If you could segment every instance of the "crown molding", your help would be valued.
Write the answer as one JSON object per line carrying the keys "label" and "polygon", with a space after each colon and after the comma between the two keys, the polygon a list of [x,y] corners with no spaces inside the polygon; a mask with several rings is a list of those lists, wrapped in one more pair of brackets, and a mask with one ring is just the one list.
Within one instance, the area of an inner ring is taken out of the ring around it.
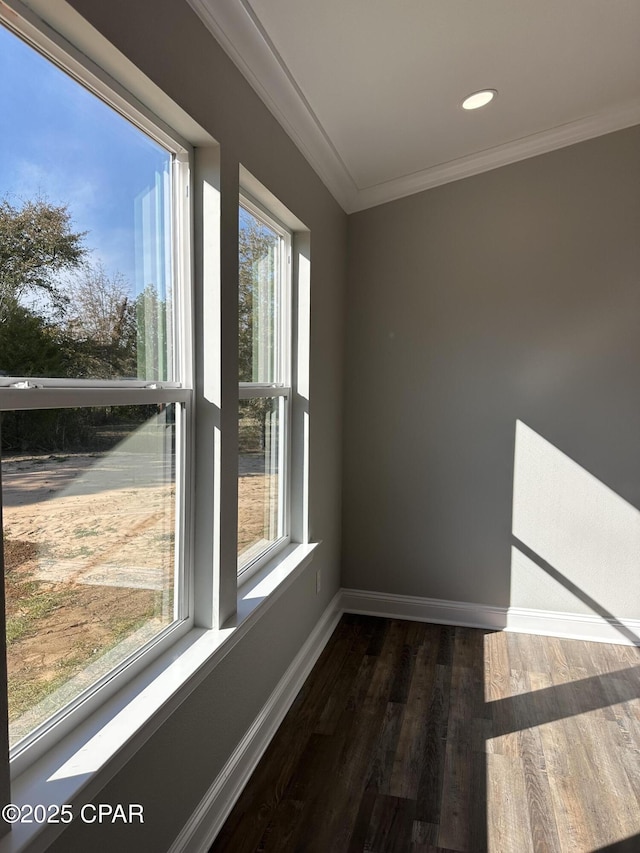
{"label": "crown molding", "polygon": [[339,204],[348,212],[354,208],[357,195],[357,187],[296,82],[247,2],[243,0],[186,0],[207,27],[255,91],[297,146]]}
{"label": "crown molding", "polygon": [[617,108],[572,122],[441,164],[395,179],[367,187],[359,190],[351,212],[362,210],[464,178],[468,177],[555,150],[633,126],[640,123],[640,99]]}
{"label": "crown molding", "polygon": [[292,139],[334,197],[347,213],[359,211],[580,142],[640,123],[640,100],[565,124],[407,175],[362,188],[358,187],[291,73],[252,9],[248,0],[186,0],[192,7],[262,100]]}

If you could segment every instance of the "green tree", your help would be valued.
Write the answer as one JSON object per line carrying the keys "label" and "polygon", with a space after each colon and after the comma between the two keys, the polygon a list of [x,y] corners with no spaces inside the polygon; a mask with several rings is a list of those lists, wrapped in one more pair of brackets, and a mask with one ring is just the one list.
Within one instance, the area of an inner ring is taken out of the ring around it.
{"label": "green tree", "polygon": [[137,337],[137,376],[150,381],[166,381],[170,375],[171,348],[172,344],[170,333],[172,301],[170,296],[162,300],[155,284],[149,283],[135,299],[135,325]]}
{"label": "green tree", "polygon": [[18,208],[5,199],[0,202],[0,323],[27,297],[44,298],[49,308],[60,315],[69,301],[60,285],[60,275],[79,266],[87,252],[82,242],[86,232],[75,232],[72,228],[70,213],[65,205],[53,205],[44,199],[23,202]]}
{"label": "green tree", "polygon": [[[238,342],[239,378],[241,382],[257,381],[255,366],[256,354],[255,350],[256,316],[259,309],[258,300],[268,298],[268,293],[264,287],[260,287],[260,279],[256,272],[260,263],[268,257],[273,247],[273,233],[264,227],[252,214],[243,215],[242,209],[239,232],[239,289]],[[266,440],[266,425],[272,404],[270,399],[257,397],[242,401],[240,408],[240,439],[241,449],[247,450],[264,449]]]}
{"label": "green tree", "polygon": [[82,243],[85,234],[72,230],[70,214],[65,206],[51,204],[43,199],[25,202],[20,206],[15,206],[6,199],[0,201],[0,374],[17,376],[67,377],[71,361],[70,349],[63,331],[54,319],[62,316],[68,301],[60,281],[61,275],[79,266],[86,251]]}
{"label": "green tree", "polygon": [[264,288],[260,288],[260,281],[256,271],[261,261],[268,257],[273,247],[273,233],[264,227],[254,216],[248,214],[241,219],[239,235],[239,380],[245,382],[256,381],[254,366],[254,330],[256,313],[258,309],[258,299],[265,298]]}
{"label": "green tree", "polygon": [[67,375],[72,357],[63,334],[59,328],[28,309],[20,305],[13,305],[6,308],[0,326],[0,374],[11,376],[23,376],[58,377]]}

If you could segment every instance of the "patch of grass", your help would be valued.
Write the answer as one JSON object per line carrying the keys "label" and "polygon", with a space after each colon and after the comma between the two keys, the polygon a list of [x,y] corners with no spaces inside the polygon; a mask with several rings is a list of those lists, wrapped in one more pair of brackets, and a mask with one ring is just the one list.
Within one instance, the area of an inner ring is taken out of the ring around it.
{"label": "patch of grass", "polygon": [[12,581],[11,575],[7,575],[6,583],[12,587],[7,590],[7,599],[8,603],[6,621],[7,646],[26,636],[36,634],[38,627],[38,621],[62,607],[72,594],[72,590],[46,588],[45,584],[37,581],[29,580]]}
{"label": "patch of grass", "polygon": [[85,557],[93,555],[94,551],[85,545],[84,545],[79,548],[73,551],[68,552],[65,556],[66,559],[73,559],[77,557]]}
{"label": "patch of grass", "polygon": [[[140,601],[140,608],[128,615],[107,608],[108,616],[104,623],[107,630],[107,636],[101,639],[99,648],[95,648],[96,639],[90,636],[75,641],[66,655],[55,663],[55,674],[39,674],[37,666],[29,672],[10,678],[8,685],[9,713],[10,720],[15,720],[78,674],[92,662],[108,652],[159,614],[158,595],[151,595]],[[21,600],[21,612],[13,618],[9,645],[36,632],[41,626],[38,621],[47,616],[52,616],[57,609],[66,606],[78,608],[82,606],[84,590],[73,587],[55,590],[42,590],[43,584],[37,581],[29,581],[16,584],[14,591],[26,597]],[[112,591],[105,588],[106,596]]]}
{"label": "patch of grass", "polygon": [[10,720],[16,719],[65,683],[69,679],[65,672],[48,681],[10,678],[8,683],[9,703],[9,714]]}
{"label": "patch of grass", "polygon": [[79,538],[91,536],[95,536],[99,535],[99,531],[95,529],[91,528],[76,528],[74,531],[74,535]]}
{"label": "patch of grass", "polygon": [[175,534],[172,532],[165,532],[153,535],[153,541],[161,544],[166,543],[172,544],[174,542]]}

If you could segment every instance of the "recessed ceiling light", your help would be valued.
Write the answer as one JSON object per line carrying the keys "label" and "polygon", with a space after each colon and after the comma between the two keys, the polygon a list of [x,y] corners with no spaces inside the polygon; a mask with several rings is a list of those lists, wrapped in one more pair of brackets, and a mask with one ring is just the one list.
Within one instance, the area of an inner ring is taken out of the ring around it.
{"label": "recessed ceiling light", "polygon": [[485,89],[474,93],[465,98],[461,105],[464,110],[473,110],[485,106],[492,101],[497,94],[497,90],[491,89]]}

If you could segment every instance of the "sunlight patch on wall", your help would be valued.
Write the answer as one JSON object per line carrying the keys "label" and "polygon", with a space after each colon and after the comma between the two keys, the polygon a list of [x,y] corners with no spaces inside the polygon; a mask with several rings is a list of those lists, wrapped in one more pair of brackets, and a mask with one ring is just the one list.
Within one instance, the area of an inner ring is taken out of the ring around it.
{"label": "sunlight patch on wall", "polygon": [[511,606],[593,614],[592,600],[615,617],[639,617],[640,601],[638,576],[640,564],[640,512],[557,448],[521,421],[516,421],[516,428],[512,533],[529,551],[528,555],[515,546],[512,552]]}

